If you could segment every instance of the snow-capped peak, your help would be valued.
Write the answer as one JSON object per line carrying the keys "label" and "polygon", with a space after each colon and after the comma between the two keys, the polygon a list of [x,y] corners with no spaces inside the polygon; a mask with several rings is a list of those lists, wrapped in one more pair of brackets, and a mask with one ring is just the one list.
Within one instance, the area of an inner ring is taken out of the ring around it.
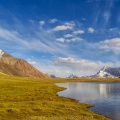
{"label": "snow-capped peak", "polygon": [[111,78],[112,77],[120,77],[120,68],[113,68],[105,66],[94,76],[101,77],[106,77],[104,78],[109,77]]}
{"label": "snow-capped peak", "polygon": [[120,78],[120,67],[114,68],[106,66],[104,66],[97,74],[89,76],[85,76],[87,77],[90,78]]}
{"label": "snow-capped peak", "polygon": [[1,59],[4,53],[4,51],[0,49],[0,57]]}
{"label": "snow-capped peak", "polygon": [[110,67],[105,66],[100,70],[103,71],[104,71],[110,68]]}
{"label": "snow-capped peak", "polygon": [[111,76],[110,73],[106,72],[101,70],[98,75],[100,77],[110,77]]}
{"label": "snow-capped peak", "polygon": [[111,69],[113,68],[105,66],[96,74],[96,76],[104,78],[108,77],[112,78],[110,77],[114,77],[113,73],[112,75],[111,73]]}
{"label": "snow-capped peak", "polygon": [[79,78],[79,77],[73,74],[72,74],[68,76],[66,77],[68,78]]}

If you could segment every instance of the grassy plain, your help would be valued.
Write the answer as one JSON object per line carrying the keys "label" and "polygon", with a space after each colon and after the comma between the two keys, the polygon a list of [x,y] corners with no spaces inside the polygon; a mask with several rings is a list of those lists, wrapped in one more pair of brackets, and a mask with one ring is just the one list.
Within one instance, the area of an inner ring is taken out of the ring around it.
{"label": "grassy plain", "polygon": [[[87,109],[87,108],[91,107],[91,105],[80,103],[76,100],[58,96],[57,92],[66,89],[56,86],[55,83],[63,82],[84,81],[90,81],[94,82],[96,79],[46,79],[41,79],[31,78],[17,77],[1,74],[0,75],[0,120],[110,120],[101,115],[99,115]],[[119,79],[97,79],[97,82],[98,81],[103,82],[101,81],[112,82],[116,82],[120,81]]]}

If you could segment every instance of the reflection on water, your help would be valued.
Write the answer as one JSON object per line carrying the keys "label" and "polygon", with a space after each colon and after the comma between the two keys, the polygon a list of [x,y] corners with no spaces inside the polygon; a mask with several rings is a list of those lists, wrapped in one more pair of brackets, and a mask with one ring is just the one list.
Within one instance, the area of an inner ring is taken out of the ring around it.
{"label": "reflection on water", "polygon": [[109,117],[113,119],[111,120],[120,120],[120,106],[119,108],[120,102],[120,83],[94,83],[86,82],[82,83],[78,82],[73,82],[75,83],[60,83],[56,85],[67,88],[67,90],[59,92],[58,94],[61,96],[63,96],[73,98],[79,100],[81,102],[83,102],[91,104],[95,106],[95,107],[90,108],[91,110]]}

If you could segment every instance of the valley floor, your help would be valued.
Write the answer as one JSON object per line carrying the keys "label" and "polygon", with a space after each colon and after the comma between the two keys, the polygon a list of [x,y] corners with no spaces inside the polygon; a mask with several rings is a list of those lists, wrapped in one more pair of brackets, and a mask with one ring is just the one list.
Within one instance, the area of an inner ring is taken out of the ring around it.
{"label": "valley floor", "polygon": [[[41,79],[31,78],[15,77],[7,75],[1,74],[0,75],[0,120],[107,120],[109,119],[101,115],[99,115],[87,109],[87,108],[91,107],[91,105],[80,103],[76,100],[58,96],[57,93],[59,91],[64,90],[64,88],[61,88],[55,85],[55,83],[73,81],[96,81],[95,79]],[[97,81],[115,82],[116,82],[120,81],[119,79],[97,79]]]}

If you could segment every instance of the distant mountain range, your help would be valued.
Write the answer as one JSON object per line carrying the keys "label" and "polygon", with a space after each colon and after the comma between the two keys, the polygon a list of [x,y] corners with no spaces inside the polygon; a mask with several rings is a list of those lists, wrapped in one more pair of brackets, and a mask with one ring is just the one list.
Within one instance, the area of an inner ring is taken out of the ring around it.
{"label": "distant mountain range", "polygon": [[[59,78],[52,74],[53,75],[50,75],[44,74],[35,68],[30,64],[24,60],[22,59],[15,58],[4,51],[2,50],[0,50],[0,72],[3,73],[15,76],[33,77],[42,78]],[[97,74],[89,76],[85,76],[85,78],[89,78],[87,77],[94,78],[113,78],[118,77],[116,78],[120,77],[120,67],[116,68],[112,68],[110,67],[104,66]],[[73,74],[72,74],[68,76],[66,77],[68,78],[79,78],[79,77]]]}
{"label": "distant mountain range", "polygon": [[67,76],[67,78],[81,78],[76,75],[72,74],[70,74],[72,75]]}
{"label": "distant mountain range", "polygon": [[120,76],[120,67],[116,68],[115,68],[104,66],[99,72],[94,75],[86,76],[80,77],[76,75],[72,74],[66,77],[69,78],[119,78]]}
{"label": "distant mountain range", "polygon": [[43,78],[49,78],[50,76],[44,74],[35,68],[27,62],[25,60],[21,59],[15,58],[4,51],[2,50],[0,50],[0,72],[11,75],[16,76],[32,77]]}
{"label": "distant mountain range", "polygon": [[120,67],[116,68],[113,68],[105,66],[96,74],[88,77],[93,77],[106,78],[111,78],[120,77]]}

